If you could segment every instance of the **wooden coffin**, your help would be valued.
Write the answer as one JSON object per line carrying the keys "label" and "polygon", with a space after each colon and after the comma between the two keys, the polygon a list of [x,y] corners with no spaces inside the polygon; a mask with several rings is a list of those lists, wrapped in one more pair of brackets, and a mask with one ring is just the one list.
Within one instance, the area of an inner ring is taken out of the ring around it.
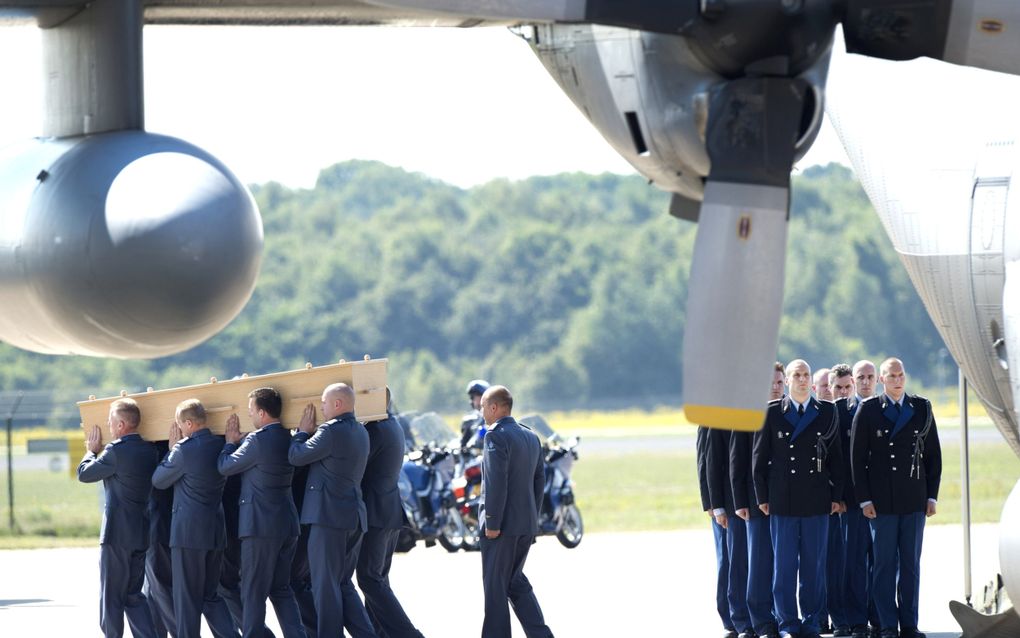
{"label": "wooden coffin", "polygon": [[304,369],[221,381],[214,379],[209,383],[163,390],[156,390],[99,399],[93,397],[78,403],[82,426],[87,431],[94,425],[100,425],[104,444],[109,441],[108,415],[111,403],[121,397],[130,397],[138,402],[141,412],[139,432],[144,439],[152,441],[167,440],[176,407],[183,399],[196,398],[202,402],[208,413],[207,424],[214,434],[224,434],[227,417],[234,412],[238,415],[243,433],[253,430],[247,411],[249,392],[260,387],[273,387],[281,393],[283,401],[281,420],[285,427],[296,428],[306,404],[312,403],[316,408],[318,421],[324,420],[321,410],[321,395],[324,388],[333,383],[344,382],[355,390],[355,412],[357,419],[364,422],[386,418],[387,359],[371,359],[366,356],[365,360],[315,367],[308,363]]}

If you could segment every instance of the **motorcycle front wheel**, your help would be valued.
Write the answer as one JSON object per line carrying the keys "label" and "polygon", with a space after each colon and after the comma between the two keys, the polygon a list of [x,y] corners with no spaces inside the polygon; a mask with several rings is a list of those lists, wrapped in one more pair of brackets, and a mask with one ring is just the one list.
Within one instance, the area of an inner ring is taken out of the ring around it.
{"label": "motorcycle front wheel", "polygon": [[478,551],[480,548],[480,530],[477,522],[472,520],[465,520],[465,533],[463,543],[463,549],[466,551]]}
{"label": "motorcycle front wheel", "polygon": [[460,512],[455,509],[448,509],[445,513],[445,521],[441,528],[440,533],[437,539],[442,546],[449,552],[454,553],[460,550],[464,542],[466,535],[466,530],[464,522]]}
{"label": "motorcycle front wheel", "polygon": [[557,538],[562,545],[567,548],[576,548],[580,543],[583,536],[583,522],[581,514],[575,503],[564,507],[563,523],[560,529],[556,534]]}

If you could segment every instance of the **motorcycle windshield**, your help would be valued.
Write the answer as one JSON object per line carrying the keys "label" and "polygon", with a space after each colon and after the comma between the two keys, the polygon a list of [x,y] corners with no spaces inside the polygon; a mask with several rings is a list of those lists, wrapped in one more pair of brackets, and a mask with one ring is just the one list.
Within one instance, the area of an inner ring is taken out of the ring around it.
{"label": "motorcycle windshield", "polygon": [[410,423],[410,429],[414,438],[414,446],[419,448],[427,444],[433,447],[447,445],[455,435],[454,431],[436,412],[427,412],[412,419]]}
{"label": "motorcycle windshield", "polygon": [[545,442],[556,442],[560,440],[559,436],[541,415],[534,414],[521,417],[518,421],[532,430]]}

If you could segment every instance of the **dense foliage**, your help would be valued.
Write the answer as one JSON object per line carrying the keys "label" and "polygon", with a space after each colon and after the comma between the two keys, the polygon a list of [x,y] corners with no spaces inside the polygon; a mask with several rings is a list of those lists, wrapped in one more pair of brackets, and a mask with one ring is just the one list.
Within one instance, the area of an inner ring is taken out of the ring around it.
{"label": "dense foliage", "polygon": [[[323,170],[314,189],[289,189],[273,182],[253,187],[265,224],[266,247],[258,289],[241,315],[221,334],[186,353],[149,362],[47,357],[0,346],[0,385],[4,390],[66,388],[84,395],[122,388],[171,387],[244,373],[257,374],[363,356],[390,357],[390,380],[402,409],[450,409],[464,405],[463,386],[473,376],[504,382],[531,405],[551,407],[637,405],[680,401],[680,354],[689,266],[696,226],[667,216],[668,197],[637,176],[566,174],[514,182],[498,180],[467,190],[377,163],[352,161]],[[942,344],[861,189],[848,168],[816,166],[795,177],[780,360],[802,356],[817,366],[897,353],[919,379],[932,384]]]}

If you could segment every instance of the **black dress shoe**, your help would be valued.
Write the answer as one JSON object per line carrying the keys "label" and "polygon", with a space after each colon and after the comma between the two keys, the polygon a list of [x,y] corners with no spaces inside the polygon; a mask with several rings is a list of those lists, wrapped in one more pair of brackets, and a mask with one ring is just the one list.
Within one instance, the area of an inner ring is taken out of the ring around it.
{"label": "black dress shoe", "polygon": [[733,629],[725,629],[726,633],[724,633],[723,638],[738,638],[737,632]]}
{"label": "black dress shoe", "polygon": [[900,633],[900,638],[926,638],[926,635],[916,629],[905,629]]}
{"label": "black dress shoe", "polygon": [[852,636],[852,633],[849,627],[836,627],[833,632],[833,638],[848,638]]}
{"label": "black dress shoe", "polygon": [[738,634],[737,638],[758,638],[756,633],[752,630],[748,630]]}
{"label": "black dress shoe", "polygon": [[899,632],[895,629],[885,629],[881,631],[880,638],[899,638]]}
{"label": "black dress shoe", "polygon": [[869,632],[865,627],[860,629],[855,629],[852,634],[852,638],[870,638]]}

